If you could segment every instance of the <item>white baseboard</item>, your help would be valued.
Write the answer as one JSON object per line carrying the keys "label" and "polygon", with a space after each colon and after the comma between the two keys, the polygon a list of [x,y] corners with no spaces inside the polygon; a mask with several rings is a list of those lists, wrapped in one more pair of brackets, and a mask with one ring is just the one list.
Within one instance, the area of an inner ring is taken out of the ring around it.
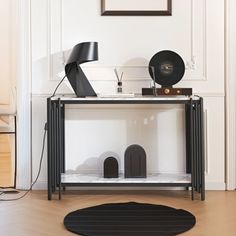
{"label": "white baseboard", "polygon": [[47,190],[47,181],[46,180],[44,181],[37,181],[33,187],[31,188],[34,190]]}
{"label": "white baseboard", "polygon": [[207,182],[206,185],[206,190],[226,190],[226,184],[221,182]]}

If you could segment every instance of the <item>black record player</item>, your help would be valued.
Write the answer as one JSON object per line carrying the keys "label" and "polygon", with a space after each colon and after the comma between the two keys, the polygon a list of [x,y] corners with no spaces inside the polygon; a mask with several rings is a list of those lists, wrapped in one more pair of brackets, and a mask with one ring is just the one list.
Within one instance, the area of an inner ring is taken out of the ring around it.
{"label": "black record player", "polygon": [[[142,95],[155,95],[153,96],[160,95],[192,95],[192,88],[173,88],[172,86],[177,83],[183,78],[185,71],[185,65],[183,59],[176,53],[172,51],[166,50],[156,53],[151,59],[149,65],[149,72],[154,82],[154,86],[151,88],[142,88]],[[155,83],[156,83],[162,86],[161,88],[156,88]]]}

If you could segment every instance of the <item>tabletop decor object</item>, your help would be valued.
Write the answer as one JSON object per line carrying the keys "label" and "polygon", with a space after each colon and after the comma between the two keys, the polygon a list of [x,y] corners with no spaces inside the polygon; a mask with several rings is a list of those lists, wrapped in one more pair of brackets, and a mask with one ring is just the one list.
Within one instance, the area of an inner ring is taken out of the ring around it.
{"label": "tabletop decor object", "polygon": [[133,144],[128,147],[125,152],[125,178],[145,178],[147,177],[146,164],[146,153],[144,149],[144,148],[139,145],[135,144]]}
{"label": "tabletop decor object", "polygon": [[[192,88],[173,88],[172,86],[178,83],[183,77],[185,73],[185,65],[183,59],[175,52],[169,50],[165,50],[157,53],[152,57],[149,63],[149,74],[153,80],[154,86],[151,88],[142,88],[142,95],[155,95],[153,96],[162,95],[185,95],[189,96],[192,95]],[[162,86],[161,88],[156,88],[156,83]]]}
{"label": "tabletop decor object", "polygon": [[112,157],[109,157],[105,159],[104,164],[104,178],[117,178],[119,177],[118,173],[119,171],[118,160],[117,162],[116,158]]}
{"label": "tabletop decor object", "polygon": [[96,96],[97,96],[83,71],[80,66],[83,63],[94,61],[98,60],[98,43],[96,42],[84,42],[78,44],[74,46],[71,53],[66,65],[65,68],[66,75],[77,97]]}

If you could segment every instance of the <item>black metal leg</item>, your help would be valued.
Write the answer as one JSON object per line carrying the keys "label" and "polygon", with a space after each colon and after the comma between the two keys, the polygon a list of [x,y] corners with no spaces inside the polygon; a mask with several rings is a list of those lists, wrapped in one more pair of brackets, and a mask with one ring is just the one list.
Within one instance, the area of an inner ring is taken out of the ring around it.
{"label": "black metal leg", "polygon": [[194,165],[193,163],[194,173],[194,188],[196,191],[197,181],[197,170],[196,168],[197,164],[196,145],[196,103],[193,103],[193,131],[192,129],[193,135],[193,161]]}
{"label": "black metal leg", "polygon": [[199,123],[199,115],[198,117],[199,109],[199,103],[200,102],[196,101],[195,108],[195,165],[196,181],[196,191],[199,192],[200,192],[200,175],[199,170],[200,172],[199,165],[199,134],[199,128],[200,130]]}
{"label": "black metal leg", "polygon": [[58,157],[59,153],[58,149],[59,145],[58,140],[59,136],[58,129],[58,104],[56,101],[56,106],[55,119],[55,137],[54,135],[55,139],[55,182],[56,190],[59,185],[58,174],[59,170],[58,172]]}
{"label": "black metal leg", "polygon": [[201,176],[202,178],[201,173],[201,117],[200,102],[199,100],[197,107],[197,122],[198,138],[198,157],[197,155],[198,161],[197,169],[198,173],[198,185],[197,189],[198,193],[201,193]]}
{"label": "black metal leg", "polygon": [[61,130],[62,134],[61,136],[62,140],[61,139],[62,145],[62,173],[65,173],[65,167],[66,169],[65,164],[65,105],[62,105],[61,108],[61,128],[62,126]]}
{"label": "black metal leg", "polygon": [[201,199],[202,201],[205,200],[205,157],[204,136],[204,111],[203,102],[203,98],[200,98],[200,114],[201,130],[200,128],[201,135],[200,133],[201,139],[201,151],[200,155],[201,161],[201,193]]}
{"label": "black metal leg", "polygon": [[190,132],[191,130],[190,139],[190,149],[191,165],[191,190],[192,200],[194,200],[194,184],[195,180],[194,165],[194,152],[193,145],[194,147],[193,142],[194,142],[193,138],[194,140],[193,127],[194,129],[193,124],[193,102],[191,98],[190,103]]}
{"label": "black metal leg", "polygon": [[61,200],[61,178],[62,166],[61,162],[62,164],[62,151],[63,153],[62,144],[62,128],[61,111],[61,103],[59,98],[58,103],[58,145],[59,143],[58,148],[58,173],[59,195],[59,200]]}
{"label": "black metal leg", "polygon": [[185,107],[185,128],[186,144],[186,173],[191,173],[191,141],[190,134],[191,136],[190,129],[190,108],[189,104],[186,104]]}
{"label": "black metal leg", "polygon": [[14,158],[15,160],[14,175],[14,188],[16,188],[16,184],[17,168],[17,123],[16,114],[14,117],[14,130],[15,138],[14,136],[15,140],[15,143],[14,141],[15,145],[15,154],[14,152],[15,158]]}
{"label": "black metal leg", "polygon": [[51,115],[51,100],[49,97],[47,100],[47,124],[48,128],[47,135],[47,148],[48,146],[47,153],[47,161],[48,169],[47,167],[48,175],[48,200],[51,200],[52,198],[52,190],[51,185],[52,187],[51,178],[51,168],[52,170],[51,161],[52,156],[51,153],[51,148],[52,146],[51,137],[52,139],[51,134],[52,133],[51,130],[52,126]]}
{"label": "black metal leg", "polygon": [[57,148],[57,144],[56,127],[56,120],[57,122],[56,115],[56,104],[54,101],[52,104],[52,144],[51,148],[52,152],[52,164],[51,168],[52,172],[52,192],[54,193],[56,190],[56,162]]}

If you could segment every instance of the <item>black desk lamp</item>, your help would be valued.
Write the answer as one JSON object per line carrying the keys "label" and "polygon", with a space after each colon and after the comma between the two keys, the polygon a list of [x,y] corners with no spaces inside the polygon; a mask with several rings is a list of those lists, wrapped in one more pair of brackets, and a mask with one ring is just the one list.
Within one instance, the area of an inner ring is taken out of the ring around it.
{"label": "black desk lamp", "polygon": [[96,94],[80,66],[80,64],[93,61],[98,60],[98,43],[96,42],[84,42],[74,46],[71,53],[66,65],[65,68],[66,75],[75,93],[78,97],[94,96],[98,96]]}

